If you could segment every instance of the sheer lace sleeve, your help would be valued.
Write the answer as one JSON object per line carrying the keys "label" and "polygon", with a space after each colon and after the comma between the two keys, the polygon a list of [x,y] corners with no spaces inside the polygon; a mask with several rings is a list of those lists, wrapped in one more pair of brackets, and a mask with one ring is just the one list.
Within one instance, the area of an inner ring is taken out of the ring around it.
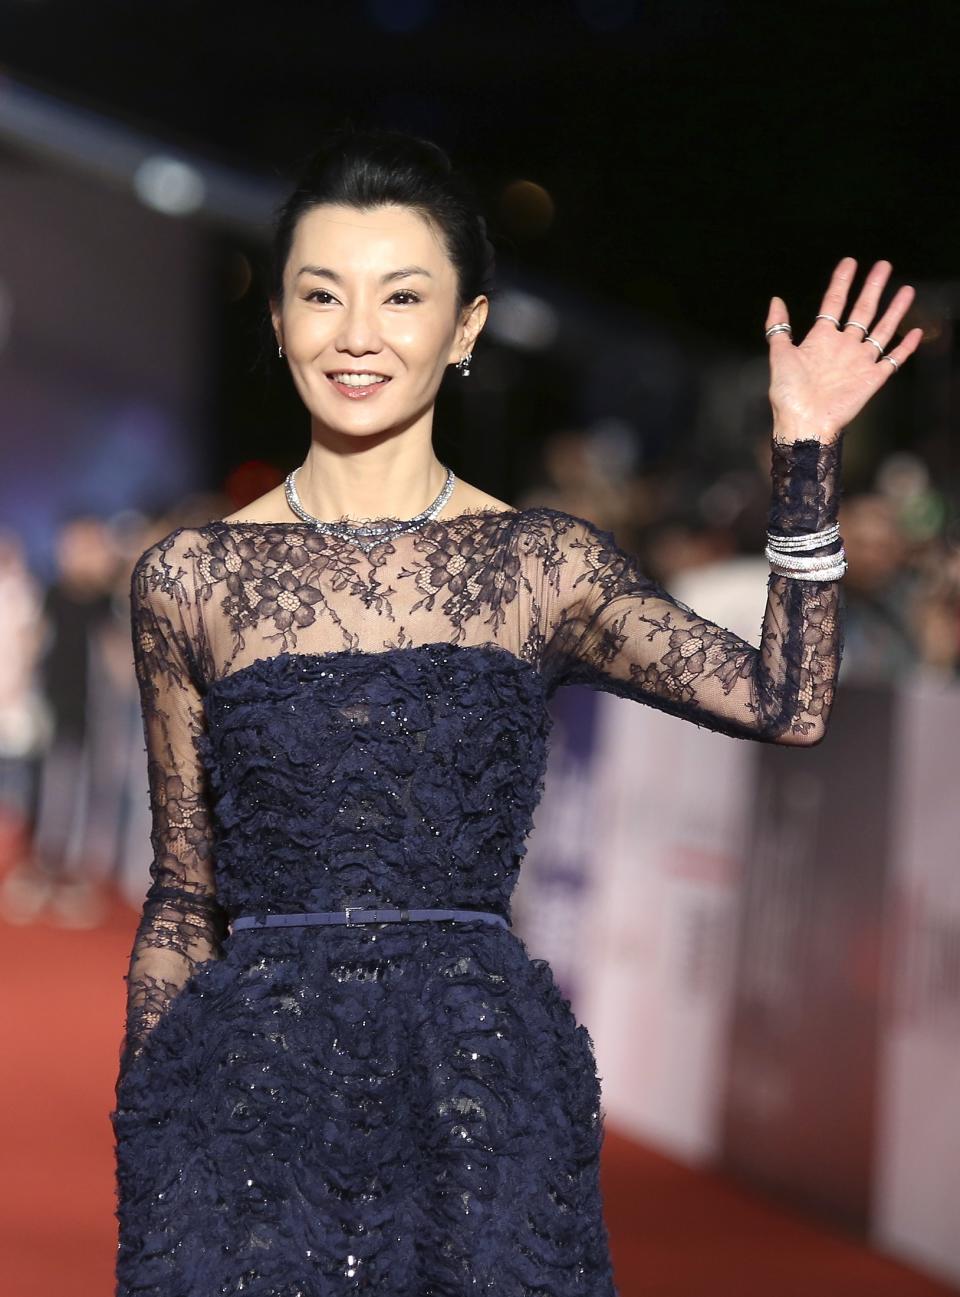
{"label": "sheer lace sleeve", "polygon": [[[560,514],[570,524],[557,540],[560,560],[546,568],[548,589],[541,605],[549,611],[543,641],[543,668],[551,691],[560,685],[578,683],[640,701],[729,736],[785,744],[813,745],[824,738],[842,653],[840,581],[816,582],[770,573],[758,648],[699,615],[642,572],[636,558],[618,547],[612,535],[583,520]],[[818,531],[836,520],[839,509],[841,442],[806,441],[772,444],[772,493],[769,528],[784,535]],[[810,552],[827,554],[840,549],[839,541]]]}
{"label": "sheer lace sleeve", "polygon": [[175,533],[142,554],[133,571],[131,583],[131,623],[134,657],[143,718],[152,817],[150,882],[131,952],[127,981],[127,1017],[118,1082],[140,1051],[146,1038],[199,962],[220,957],[220,943],[226,931],[225,918],[215,896],[211,831],[202,770],[195,743],[204,723],[194,648],[197,638],[191,594],[191,560],[184,556],[183,532]]}

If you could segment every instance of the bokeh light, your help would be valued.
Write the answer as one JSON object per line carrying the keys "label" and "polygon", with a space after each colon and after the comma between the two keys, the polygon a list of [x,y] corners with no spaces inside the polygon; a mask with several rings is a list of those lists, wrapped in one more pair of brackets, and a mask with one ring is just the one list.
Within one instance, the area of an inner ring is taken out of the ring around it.
{"label": "bokeh light", "polygon": [[499,207],[501,221],[505,229],[516,237],[535,238],[543,235],[552,225],[555,213],[555,206],[551,195],[543,186],[530,180],[518,179],[507,185],[501,193]]}

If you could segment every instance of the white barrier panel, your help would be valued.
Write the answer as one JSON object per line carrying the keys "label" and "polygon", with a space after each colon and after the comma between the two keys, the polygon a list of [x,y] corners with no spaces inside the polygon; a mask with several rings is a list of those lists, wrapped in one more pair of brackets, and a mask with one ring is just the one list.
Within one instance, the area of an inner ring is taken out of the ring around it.
{"label": "white barrier panel", "polygon": [[558,690],[551,703],[552,728],[545,786],[512,900],[512,925],[532,955],[549,961],[557,984],[580,1017],[582,978],[590,975],[593,952],[587,935],[594,901],[592,887],[603,871],[603,860],[596,855],[596,798],[601,789],[595,770],[595,749],[599,695],[590,690],[578,687]]}
{"label": "white barrier panel", "polygon": [[595,767],[597,815],[589,946],[577,1009],[593,1035],[610,1123],[693,1163],[713,1158],[718,1141],[718,1103],[731,992],[736,896],[747,805],[742,791],[750,783],[751,746],[605,694],[600,699]]}
{"label": "white barrier panel", "polygon": [[895,748],[898,794],[896,801],[887,925],[885,1030],[881,1054],[874,1234],[877,1244],[960,1283],[960,688],[921,677],[900,690]]}
{"label": "white barrier panel", "polygon": [[893,698],[886,687],[847,687],[837,700],[827,741],[813,748],[758,744],[750,842],[741,895],[736,984],[724,1107],[723,1166],[861,1233],[869,1225],[873,1179],[880,967],[889,849],[892,792]]}

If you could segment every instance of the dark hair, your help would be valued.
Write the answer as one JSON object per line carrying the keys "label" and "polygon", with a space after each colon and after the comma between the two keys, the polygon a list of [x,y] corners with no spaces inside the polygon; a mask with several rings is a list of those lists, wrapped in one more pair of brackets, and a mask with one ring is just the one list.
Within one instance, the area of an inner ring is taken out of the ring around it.
{"label": "dark hair", "polygon": [[491,293],[495,262],[494,249],[488,237],[486,223],[470,185],[454,168],[448,155],[435,143],[400,131],[344,126],[329,130],[301,172],[295,188],[277,212],[272,247],[270,279],[271,296],[282,302],[284,272],[298,221],[309,210],[323,204],[338,204],[366,211],[386,204],[413,208],[440,231],[449,256],[457,271],[458,311],[478,295]]}

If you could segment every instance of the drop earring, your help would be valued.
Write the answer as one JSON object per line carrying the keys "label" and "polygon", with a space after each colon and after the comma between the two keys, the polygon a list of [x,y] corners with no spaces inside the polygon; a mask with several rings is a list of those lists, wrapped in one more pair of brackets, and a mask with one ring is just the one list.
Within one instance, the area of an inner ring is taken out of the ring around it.
{"label": "drop earring", "polygon": [[463,377],[468,377],[470,373],[470,365],[472,357],[472,352],[468,352],[455,366]]}
{"label": "drop earring", "polygon": [[278,358],[284,358],[285,352],[284,354],[284,349],[282,344],[278,344]]}

